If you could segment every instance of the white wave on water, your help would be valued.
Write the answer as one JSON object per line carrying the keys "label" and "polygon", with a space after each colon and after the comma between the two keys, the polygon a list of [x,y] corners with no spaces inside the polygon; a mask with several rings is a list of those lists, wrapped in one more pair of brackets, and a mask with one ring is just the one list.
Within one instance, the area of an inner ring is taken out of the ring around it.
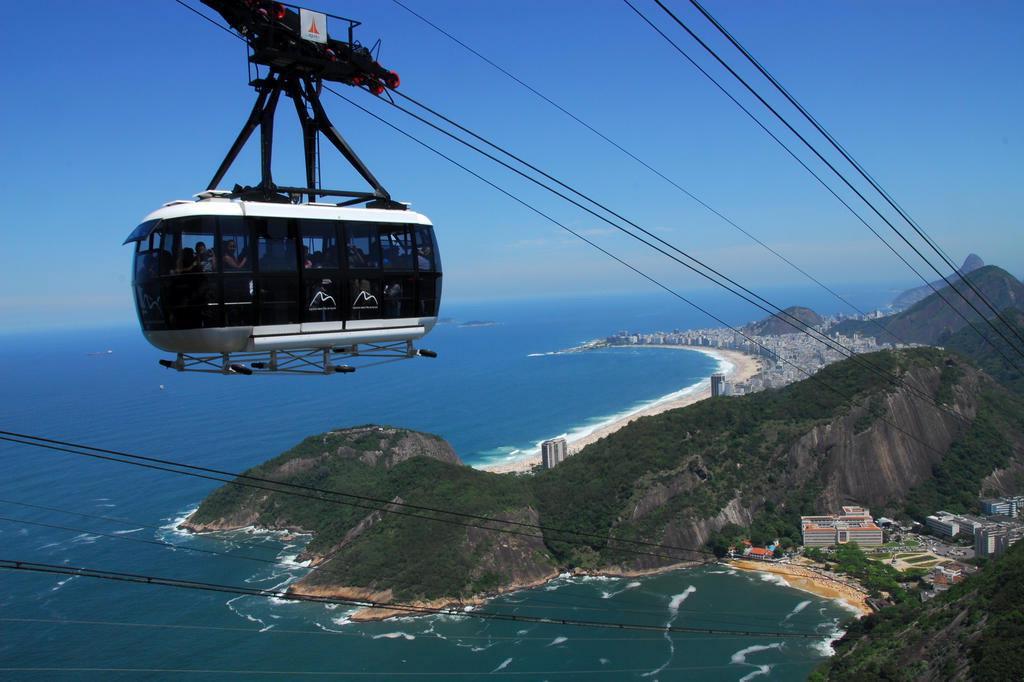
{"label": "white wave on water", "polygon": [[602,599],[609,599],[622,593],[628,590],[634,589],[642,586],[642,582],[634,581],[628,583],[620,589],[612,591],[602,591],[601,596]]}
{"label": "white wave on water", "polygon": [[118,535],[123,535],[133,533],[144,530],[144,527],[139,528],[124,530],[113,531],[113,534]]}
{"label": "white wave on water", "polygon": [[774,642],[770,644],[753,644],[743,649],[739,649],[729,657],[729,662],[738,666],[753,666],[754,664],[746,663],[746,656],[763,651],[769,651],[772,649],[782,649],[782,642]]}
{"label": "white wave on water", "polygon": [[372,636],[372,639],[376,640],[381,639],[403,639],[408,641],[415,640],[416,636],[400,631],[385,633]]}
{"label": "white wave on water", "polygon": [[605,665],[607,665],[610,661],[610,659],[604,658],[603,657],[598,659],[600,664]]}
{"label": "white wave on water", "polygon": [[180,537],[191,537],[193,534],[179,527],[198,509],[199,505],[195,505],[176,517],[172,517],[168,523],[160,527],[161,530]]}
{"label": "white wave on water", "polygon": [[781,642],[761,645],[751,645],[732,654],[730,658],[730,663],[738,665],[748,665],[756,669],[739,679],[741,682],[745,682],[761,675],[768,675],[773,666],[769,664],[755,664],[747,661],[747,656],[769,650],[781,650],[782,646]]}
{"label": "white wave on water", "polygon": [[44,545],[38,548],[40,551],[51,548],[57,547],[61,547],[63,544],[63,542],[51,542]]}
{"label": "white wave on water", "polygon": [[505,660],[498,666],[490,672],[493,673],[498,672],[505,669],[510,665],[513,660],[514,659],[510,657]]}
{"label": "white wave on water", "polygon": [[669,605],[669,609],[674,620],[682,603],[692,594],[697,590],[693,585],[690,585],[681,593],[674,595],[671,599]]}
{"label": "white wave on water", "polygon": [[79,576],[71,576],[66,578],[59,580],[55,586],[51,588],[52,593],[57,591],[69,582]]}
{"label": "white wave on water", "polygon": [[789,583],[782,577],[776,574],[770,573],[759,573],[761,581],[769,582],[785,587],[791,587],[790,583]]}
{"label": "white wave on water", "polygon": [[96,507],[107,508],[113,508],[117,507],[117,505],[112,503],[105,503],[103,504],[99,504],[95,505]]}
{"label": "white wave on water", "polygon": [[520,636],[526,635],[529,631],[528,629],[520,629],[522,630],[518,630],[516,634]]}
{"label": "white wave on water", "polygon": [[812,647],[820,656],[830,657],[836,654],[833,644],[843,637],[845,631],[837,627],[835,621],[825,624],[831,626],[830,630],[826,635],[823,640],[812,643]]}
{"label": "white wave on water", "polygon": [[796,605],[792,611],[783,619],[783,623],[784,622],[788,621],[791,617],[799,613],[812,603],[809,599],[805,601],[802,601]]}
{"label": "white wave on water", "polygon": [[568,641],[568,638],[564,636],[557,636],[548,644],[544,647],[549,647],[558,645]]}
{"label": "white wave on water", "polygon": [[739,678],[738,682],[747,682],[759,676],[769,674],[773,666],[769,664],[764,664],[755,666],[755,670],[740,678]]}
{"label": "white wave on water", "polygon": [[670,615],[665,625],[663,636],[669,644],[669,654],[666,660],[657,668],[648,672],[641,674],[641,677],[652,677],[657,675],[667,668],[674,658],[675,650],[674,641],[670,635],[669,628],[671,628],[678,616],[680,607],[690,595],[696,592],[696,586],[690,585],[681,593],[672,596],[668,605]]}
{"label": "white wave on water", "polygon": [[71,542],[75,544],[92,544],[96,542],[101,536],[97,535],[92,535],[87,533],[83,533],[78,535],[71,539]]}
{"label": "white wave on water", "polygon": [[861,614],[861,610],[841,599],[834,599],[833,601],[836,605],[845,610],[854,614],[859,615]]}

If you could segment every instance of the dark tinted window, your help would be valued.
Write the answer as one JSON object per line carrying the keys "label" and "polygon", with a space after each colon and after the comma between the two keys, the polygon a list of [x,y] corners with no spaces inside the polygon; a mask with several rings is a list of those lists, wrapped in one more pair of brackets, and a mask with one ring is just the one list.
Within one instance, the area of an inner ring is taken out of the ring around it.
{"label": "dark tinted window", "polygon": [[396,225],[392,226],[385,225],[380,227],[380,241],[383,264],[384,269],[399,270],[413,270],[413,251],[412,234],[407,226]]}
{"label": "dark tinted window", "polygon": [[260,272],[288,272],[296,270],[298,265],[296,239],[295,221],[278,218],[253,218],[257,236],[258,261]]}
{"label": "dark tinted window", "polygon": [[415,277],[410,276],[402,277],[385,277],[382,282],[382,317],[390,319],[412,317],[416,316],[415,307]]}
{"label": "dark tinted window", "polygon": [[337,269],[339,265],[339,254],[336,222],[331,221],[315,220],[299,220],[300,252],[304,269]]}
{"label": "dark tinted window", "polygon": [[320,322],[335,321],[341,319],[341,307],[338,302],[344,303],[344,299],[340,297],[338,290],[339,280],[335,277],[309,277],[305,279],[302,318],[303,322]]}
{"label": "dark tinted window", "polygon": [[349,279],[348,295],[349,301],[349,319],[356,320],[381,318],[381,310],[380,281],[364,279]]}
{"label": "dark tinted window", "polygon": [[222,271],[227,272],[240,272],[251,271],[253,266],[253,258],[251,252],[251,240],[249,226],[242,217],[223,217],[218,220],[221,234],[219,255]]}
{"label": "dark tinted window", "polygon": [[161,264],[164,269],[162,274],[209,274],[217,271],[217,262],[215,248],[216,218],[208,216],[190,217],[164,220],[159,227],[162,234],[161,249],[170,255],[170,261],[165,260]]}
{"label": "dark tinted window", "polygon": [[259,289],[259,324],[264,325],[297,323],[300,319],[298,313],[298,280],[293,277],[268,277],[260,280]]}
{"label": "dark tinted window", "polygon": [[421,271],[434,271],[439,269],[435,243],[433,237],[433,229],[429,226],[415,226],[414,229],[416,245],[416,252],[417,268]]}
{"label": "dark tinted window", "polygon": [[346,247],[347,259],[349,268],[358,269],[376,269],[380,267],[380,245],[376,225],[361,223],[347,223],[346,228],[347,240]]}

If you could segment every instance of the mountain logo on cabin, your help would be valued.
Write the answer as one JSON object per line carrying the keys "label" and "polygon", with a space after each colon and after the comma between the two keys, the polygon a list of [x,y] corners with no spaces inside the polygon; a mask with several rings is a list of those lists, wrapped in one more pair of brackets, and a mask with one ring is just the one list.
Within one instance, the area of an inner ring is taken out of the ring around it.
{"label": "mountain logo on cabin", "polygon": [[379,306],[378,298],[366,291],[360,291],[352,305],[352,310],[358,310],[377,309]]}
{"label": "mountain logo on cabin", "polygon": [[336,310],[337,308],[336,300],[331,296],[327,294],[322,290],[319,290],[314,296],[308,307],[308,311],[319,311]]}

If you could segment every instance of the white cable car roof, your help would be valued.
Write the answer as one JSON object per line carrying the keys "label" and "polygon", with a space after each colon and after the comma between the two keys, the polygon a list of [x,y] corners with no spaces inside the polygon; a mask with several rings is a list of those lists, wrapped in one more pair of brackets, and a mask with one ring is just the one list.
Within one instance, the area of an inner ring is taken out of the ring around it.
{"label": "white cable car roof", "polygon": [[159,220],[196,216],[218,216],[283,218],[405,224],[432,225],[431,221],[425,216],[415,211],[357,207],[350,206],[346,207],[323,203],[304,203],[298,204],[246,201],[214,196],[190,200],[178,200],[169,202],[146,216],[142,222],[125,240],[125,244],[147,238],[156,227]]}

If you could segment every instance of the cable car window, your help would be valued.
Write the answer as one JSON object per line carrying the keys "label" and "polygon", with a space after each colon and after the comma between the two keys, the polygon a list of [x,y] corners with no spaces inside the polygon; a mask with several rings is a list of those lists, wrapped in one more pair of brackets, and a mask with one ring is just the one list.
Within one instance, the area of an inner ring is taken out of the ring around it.
{"label": "cable car window", "polygon": [[349,284],[349,319],[356,320],[380,318],[380,302],[381,298],[379,281],[364,279],[350,279]]}
{"label": "cable car window", "polygon": [[173,278],[165,284],[163,291],[170,329],[191,329],[222,326],[218,277],[198,274],[192,277]]}
{"label": "cable car window", "polygon": [[163,233],[162,248],[171,254],[172,260],[169,271],[164,271],[160,274],[208,274],[216,271],[216,258],[214,253],[215,237],[215,218],[208,216],[187,217],[163,221],[161,228]]}
{"label": "cable car window", "polygon": [[302,318],[304,322],[319,322],[336,321],[340,319],[339,300],[337,289],[338,278],[323,277],[307,278],[304,286],[305,292],[303,313]]}
{"label": "cable car window", "polygon": [[380,246],[376,226],[364,223],[347,223],[347,242],[346,247],[347,259],[349,268],[358,269],[376,269],[380,267]]}
{"label": "cable car window", "polygon": [[433,232],[431,226],[416,225],[414,229],[416,243],[417,265],[418,270],[423,271],[433,271],[437,270],[435,248],[433,237]]}
{"label": "cable car window", "polygon": [[419,317],[436,317],[438,312],[437,307],[437,302],[440,297],[440,276],[428,274],[419,276]]}
{"label": "cable car window", "polygon": [[264,325],[287,324],[299,322],[298,307],[298,281],[292,277],[268,277],[260,279],[259,292],[259,324]]}
{"label": "cable car window", "polygon": [[239,275],[226,274],[223,278],[224,304],[225,321],[227,326],[246,326],[255,324],[254,315],[254,281],[251,276],[243,274]]}
{"label": "cable car window", "polygon": [[259,268],[260,272],[289,272],[297,269],[297,261],[296,238],[294,221],[278,218],[254,218],[258,240]]}
{"label": "cable car window", "polygon": [[380,238],[384,269],[399,270],[413,270],[413,246],[411,233],[407,226],[381,226]]}
{"label": "cable car window", "polygon": [[339,265],[338,243],[336,226],[335,222],[319,220],[299,220],[299,228],[303,269],[337,269]]}
{"label": "cable car window", "polygon": [[415,317],[415,278],[411,276],[404,277],[390,277],[383,280],[383,317],[389,319],[411,317]]}
{"label": "cable car window", "polygon": [[250,247],[251,240],[248,226],[241,217],[220,217],[219,224],[221,237],[219,253],[223,272],[239,272],[252,271],[252,259]]}

